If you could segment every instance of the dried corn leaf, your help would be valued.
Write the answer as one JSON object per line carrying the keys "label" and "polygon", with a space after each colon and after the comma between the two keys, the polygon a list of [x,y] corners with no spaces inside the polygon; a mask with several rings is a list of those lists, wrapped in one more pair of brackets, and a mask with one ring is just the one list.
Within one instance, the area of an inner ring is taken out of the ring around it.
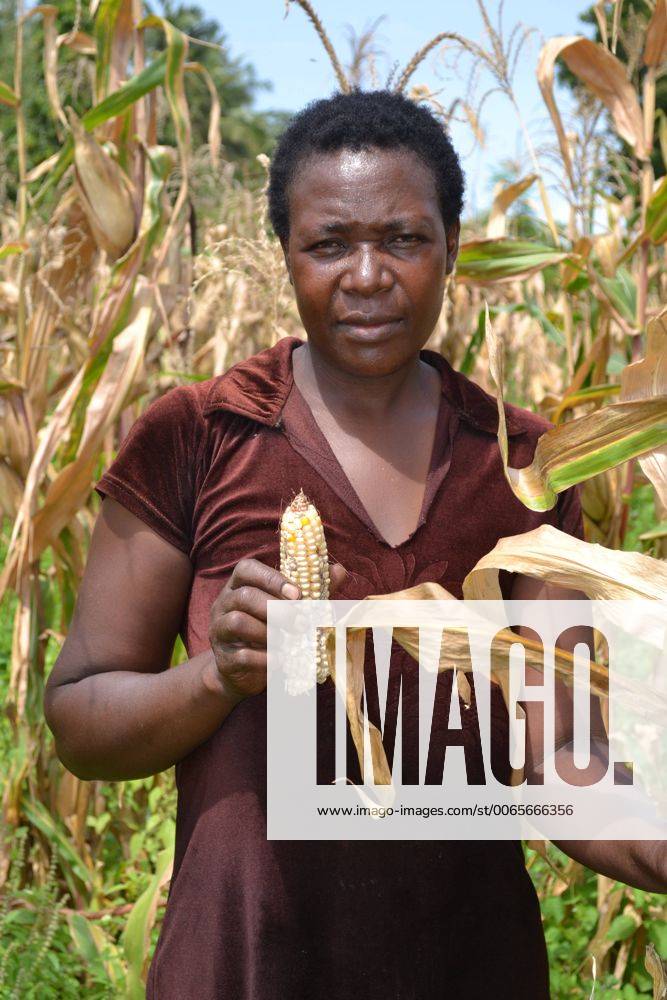
{"label": "dried corn leaf", "polygon": [[638,157],[643,158],[648,155],[645,140],[642,114],[636,92],[627,78],[625,66],[604,47],[586,38],[581,38],[560,50],[560,56],[569,68],[605,105],[611,114],[617,132],[635,151]]}
{"label": "dried corn leaf", "polygon": [[115,336],[111,353],[86,410],[85,423],[75,460],[63,468],[49,486],[44,504],[34,517],[34,546],[38,553],[60,532],[84,504],[90,492],[90,484],[103,438],[108,428],[114,424],[134,383],[142,369],[149,324],[153,313],[153,297],[145,282],[139,280],[135,292],[133,304],[134,315],[125,329]]}
{"label": "dried corn leaf", "polygon": [[[627,366],[621,374],[621,400],[651,399],[657,397],[667,401],[667,307],[647,326],[646,354],[644,359]],[[655,488],[663,508],[667,511],[667,445],[639,458],[641,468]]]}
{"label": "dried corn leaf", "polygon": [[25,388],[20,382],[4,379],[0,384],[0,462],[8,464],[18,474],[23,477],[27,474],[34,448],[35,442],[29,403],[26,397]]}
{"label": "dried corn leaf", "polygon": [[652,943],[649,943],[646,949],[645,958],[645,968],[651,977],[653,985],[653,1000],[667,1000],[667,963],[663,961]]}
{"label": "dried corn leaf", "polygon": [[548,40],[541,52],[537,73],[539,86],[555,127],[563,161],[571,182],[573,178],[571,155],[566,135],[553,92],[555,62],[561,57],[572,72],[603,102],[610,112],[617,132],[635,151],[638,157],[643,158],[648,154],[645,142],[642,112],[635,91],[627,78],[623,64],[603,46],[581,36],[560,36]]}
{"label": "dried corn leaf", "polygon": [[216,168],[219,166],[221,141],[220,126],[221,111],[217,88],[213,79],[205,66],[198,62],[189,62],[185,64],[185,70],[197,72],[202,75],[207,86],[211,102],[211,108],[210,112],[207,138],[212,165]]}
{"label": "dried corn leaf", "polygon": [[486,236],[490,239],[504,238],[506,231],[506,214],[510,206],[537,180],[537,174],[532,174],[511,184],[498,183],[494,192],[492,205],[487,226]]}
{"label": "dried corn leaf", "polygon": [[95,56],[97,52],[96,42],[94,38],[82,31],[77,31],[58,35],[57,42],[58,47],[64,46],[82,55],[90,55]]}
{"label": "dried corn leaf", "polygon": [[667,444],[667,395],[611,404],[595,412],[549,430],[538,439],[533,462],[522,470],[510,467],[505,411],[503,403],[504,365],[504,347],[502,339],[494,329],[486,308],[486,333],[490,371],[496,385],[499,419],[498,438],[506,479],[515,496],[529,509],[543,511],[555,507],[558,492],[638,456]]}
{"label": "dried corn leaf", "polygon": [[646,30],[646,40],[644,54],[644,65],[659,68],[667,59],[667,0],[658,0]]}
{"label": "dried corn leaf", "polygon": [[184,79],[185,62],[188,48],[188,37],[168,21],[157,15],[149,15],[138,24],[138,31],[148,27],[159,27],[164,31],[167,45],[167,57],[164,76],[164,86],[176,134],[180,163],[181,183],[161,246],[157,250],[153,273],[159,273],[181,220],[180,215],[187,201],[189,178],[189,167],[191,140],[191,130],[188,106],[185,94]]}
{"label": "dried corn leaf", "polygon": [[0,601],[9,585],[16,590],[19,586],[23,569],[27,562],[38,557],[39,553],[34,552],[31,514],[35,504],[39,487],[45,475],[46,470],[59,442],[67,433],[76,399],[81,389],[85,373],[84,366],[78,372],[59,401],[48,423],[39,436],[37,445],[25,483],[20,508],[14,521],[7,549],[5,562],[0,575]]}
{"label": "dried corn leaf", "polygon": [[[365,627],[345,625],[350,616],[344,616],[338,624],[347,630],[347,647],[346,651],[347,673],[346,712],[362,775],[364,775],[364,718],[360,708],[364,682]],[[517,644],[524,646],[526,665],[543,670],[543,649],[542,644],[521,636],[509,629],[501,629],[494,638],[490,659],[490,680],[498,684],[509,712],[510,705],[509,650]],[[450,626],[444,630],[438,672],[454,670],[459,694],[466,704],[470,704],[471,692],[465,673],[472,669],[468,630],[462,627]],[[368,596],[363,600],[400,601],[456,600],[451,594],[438,584],[429,581],[400,592]],[[374,780],[378,785],[391,785],[392,780],[380,732],[369,720],[368,725]],[[419,632],[418,628],[394,627],[392,636],[418,664],[419,658]],[[574,661],[570,652],[557,649],[554,656],[556,674],[569,684],[573,683]],[[605,667],[592,663],[591,668],[591,691],[603,698],[608,697],[608,673]],[[335,654],[335,630],[327,630],[327,655],[331,677],[336,683]],[[522,770],[515,769],[512,775],[513,784],[523,781]],[[526,718],[521,706],[514,705],[517,718]]]}
{"label": "dried corn leaf", "polygon": [[57,249],[56,254],[43,264],[31,283],[32,308],[22,349],[19,371],[21,379],[25,385],[35,426],[40,428],[49,409],[49,386],[52,374],[53,338],[57,337],[59,324],[71,324],[70,310],[78,293],[85,296],[95,279],[89,266],[95,255],[95,244],[88,221],[73,188],[69,188],[52,213],[47,232],[49,241],[53,238]]}
{"label": "dried corn leaf", "polygon": [[667,594],[667,564],[643,554],[609,549],[577,539],[550,525],[543,525],[531,531],[500,540],[492,551],[482,557],[466,577],[463,584],[464,600],[502,600],[502,594],[498,580],[498,571],[503,569],[513,573],[519,573],[563,587],[579,590],[592,600],[640,600],[664,601]]}
{"label": "dried corn leaf", "polygon": [[8,517],[12,523],[17,515],[23,495],[23,480],[9,465],[4,462],[0,462],[0,517]]}

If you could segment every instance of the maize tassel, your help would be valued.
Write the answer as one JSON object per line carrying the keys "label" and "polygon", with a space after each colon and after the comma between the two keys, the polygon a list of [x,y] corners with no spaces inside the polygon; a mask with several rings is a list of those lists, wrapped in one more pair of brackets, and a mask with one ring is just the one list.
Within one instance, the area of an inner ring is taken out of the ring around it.
{"label": "maize tassel", "polygon": [[[299,587],[303,599],[326,600],[329,596],[329,571],[327,547],[322,524],[318,511],[301,490],[285,510],[282,516],[280,528],[280,572]],[[322,683],[329,674],[326,653],[326,637],[323,629],[318,629],[316,650],[317,682]]]}

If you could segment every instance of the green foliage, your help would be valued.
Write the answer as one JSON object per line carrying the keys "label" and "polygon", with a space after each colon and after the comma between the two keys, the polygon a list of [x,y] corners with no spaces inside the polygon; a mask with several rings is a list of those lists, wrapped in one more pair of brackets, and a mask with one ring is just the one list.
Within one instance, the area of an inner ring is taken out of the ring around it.
{"label": "green foliage", "polygon": [[641,551],[648,548],[642,544],[640,537],[643,533],[651,531],[657,524],[657,518],[655,504],[655,493],[650,483],[643,483],[634,487],[628,519],[628,529],[624,541],[623,548],[627,551]]}
{"label": "green foliage", "polygon": [[[178,4],[165,0],[157,6],[146,4],[146,12],[159,13],[190,37],[209,43],[204,47],[191,40],[188,58],[203,65],[213,80],[221,105],[221,125],[224,158],[236,165],[243,176],[259,177],[260,171],[254,161],[257,154],[270,151],[286,116],[279,112],[258,113],[252,106],[257,92],[270,89],[270,84],[258,78],[252,65],[232,55],[220,25],[195,4]],[[58,151],[66,137],[62,125],[53,121],[47,98],[43,72],[44,33],[40,14],[25,21],[23,85],[28,169],[32,168]],[[74,52],[63,44],[58,50],[58,87],[63,108],[71,106],[80,118],[95,103],[93,88],[93,57]],[[18,171],[14,109],[0,105],[0,197],[15,200]],[[207,143],[210,106],[210,94],[201,73],[186,73],[185,82],[191,122],[193,152]],[[0,0],[0,81],[12,85],[14,72],[15,32],[15,0]],[[61,35],[73,29],[76,21],[77,0],[58,0],[57,31]],[[158,141],[163,144],[175,145],[174,125],[165,101],[161,101],[158,117]],[[149,65],[166,47],[164,33],[154,27],[145,31],[145,60]],[[94,24],[87,4],[80,4],[79,30],[93,36]]]}
{"label": "green foliage", "polygon": [[[63,127],[55,124],[49,108],[43,74],[44,34],[41,16],[35,15],[25,22],[23,72],[22,77],[24,110],[26,122],[26,155],[29,168],[38,164],[58,150],[63,138]],[[59,51],[59,91],[63,108],[70,105],[80,117],[94,102],[89,71],[91,57],[77,54],[63,45]],[[15,118],[13,110],[0,105],[0,146],[3,150],[4,192],[12,201],[16,196],[16,180],[18,176]],[[16,7],[15,0],[0,0],[0,80],[13,83],[16,23],[15,18]],[[76,0],[58,0],[57,28],[59,33],[70,31],[74,27],[76,14]],[[93,25],[86,4],[81,4],[80,30],[92,35]]]}
{"label": "green foliage", "polygon": [[[580,878],[560,895],[553,895],[550,886],[554,871],[541,857],[527,849],[529,870],[540,899],[543,922],[549,957],[552,1000],[567,1000],[592,996],[596,1000],[652,1000],[651,979],[644,967],[644,956],[647,940],[653,942],[661,957],[667,957],[667,937],[664,920],[659,916],[665,899],[660,895],[634,890],[626,890],[634,909],[642,920],[642,928],[638,930],[636,921],[630,914],[620,913],[611,921],[606,940],[612,942],[607,958],[606,969],[613,969],[622,943],[632,939],[629,958],[621,982],[610,972],[598,973],[595,982],[591,976],[590,944],[598,928],[599,914],[597,906],[598,881],[594,872],[583,869]],[[549,861],[560,870],[564,868],[568,858],[551,843],[548,847]],[[626,897],[621,908],[629,901]]]}
{"label": "green foliage", "polygon": [[[122,783],[98,783],[96,810],[87,819],[93,869],[79,855],[67,826],[27,792],[21,807],[31,826],[12,830],[9,841],[11,862],[8,881],[0,891],[0,997],[9,1000],[67,1000],[86,996],[87,1000],[102,1000],[123,995],[134,985],[134,996],[139,997],[137,978],[149,962],[156,943],[163,909],[158,906],[155,923],[152,908],[164,891],[159,878],[173,855],[176,805],[176,792],[173,770],[156,776]],[[0,605],[0,698],[7,692],[15,597],[11,592]],[[0,715],[0,773],[7,774],[22,749],[16,746],[7,717]],[[61,601],[53,578],[48,573],[53,557],[49,554],[42,564],[54,629],[60,626]],[[76,909],[72,896],[77,895],[86,908],[103,913],[92,920]],[[0,535],[0,564],[4,557],[10,525],[5,518]],[[47,649],[46,668],[49,672],[58,652],[55,641]],[[54,760],[52,740],[45,729],[45,755]],[[42,880],[45,855],[50,861]],[[182,645],[174,654],[182,654]]]}
{"label": "green foliage", "polygon": [[[27,828],[23,827],[13,833],[9,879],[0,897],[0,995],[10,1000],[40,1000],[44,998],[75,999],[81,995],[82,966],[70,952],[70,936],[63,908],[68,898],[60,892],[57,877],[57,853],[52,853],[46,879],[42,887],[25,880],[31,865],[27,850]],[[109,997],[105,983],[98,983],[99,989],[91,982],[91,989],[86,995],[96,1000]],[[34,844],[33,855],[37,852]]]}

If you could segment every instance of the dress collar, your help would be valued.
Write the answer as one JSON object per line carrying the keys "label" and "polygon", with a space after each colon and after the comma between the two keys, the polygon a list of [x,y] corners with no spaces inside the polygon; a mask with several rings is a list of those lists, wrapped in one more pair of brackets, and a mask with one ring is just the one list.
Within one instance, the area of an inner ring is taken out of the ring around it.
{"label": "dress collar", "polygon": [[[203,414],[207,416],[219,410],[232,412],[269,426],[277,426],[293,384],[292,351],[305,341],[296,337],[288,336],[282,338],[273,346],[231,367],[228,371],[212,380],[204,403]],[[495,399],[467,377],[453,369],[443,356],[432,350],[425,349],[420,352],[420,358],[438,369],[442,380],[442,393],[463,419],[479,430],[496,435],[498,427],[497,405]],[[506,405],[507,431],[509,436],[527,432],[531,426],[520,409]]]}

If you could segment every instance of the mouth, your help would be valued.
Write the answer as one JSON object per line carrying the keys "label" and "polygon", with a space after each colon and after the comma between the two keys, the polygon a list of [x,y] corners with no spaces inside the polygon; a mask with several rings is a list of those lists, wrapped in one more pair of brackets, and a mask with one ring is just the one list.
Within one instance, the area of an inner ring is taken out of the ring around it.
{"label": "mouth", "polygon": [[380,316],[360,314],[351,314],[338,321],[337,325],[344,328],[347,332],[364,339],[372,339],[395,332],[403,321],[401,317]]}

